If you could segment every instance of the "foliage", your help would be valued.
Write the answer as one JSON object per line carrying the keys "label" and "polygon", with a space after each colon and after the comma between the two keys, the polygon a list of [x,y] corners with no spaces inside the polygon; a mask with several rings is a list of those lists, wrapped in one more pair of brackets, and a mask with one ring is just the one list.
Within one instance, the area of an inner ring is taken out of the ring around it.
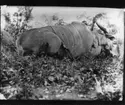
{"label": "foliage", "polygon": [[33,18],[31,13],[33,8],[31,7],[18,7],[18,11],[14,13],[12,17],[10,16],[9,12],[8,12],[4,14],[3,14],[5,18],[5,20],[7,23],[7,25],[4,30],[7,31],[11,36],[12,34],[12,37],[16,40],[17,35],[23,32],[29,28],[32,28],[26,24]]}
{"label": "foliage", "polygon": [[[122,82],[120,83],[121,79],[120,78],[122,78],[123,68],[122,64],[119,64],[122,66],[118,67],[117,65],[117,61],[111,62],[115,58],[110,57],[104,58],[106,59],[98,58],[93,58],[89,59],[85,57],[83,57],[81,61],[70,61],[70,59],[66,58],[60,60],[47,56],[43,56],[37,59],[33,56],[22,58],[18,58],[20,57],[16,56],[12,59],[7,59],[4,57],[2,57],[1,68],[1,72],[2,76],[1,81],[1,89],[2,93],[6,96],[7,99],[61,99],[59,98],[65,99],[65,97],[70,98],[71,95],[73,95],[71,99],[77,99],[100,100],[114,100],[116,97],[118,101],[122,96]],[[102,93],[97,89],[101,89]],[[109,90],[109,85],[111,88],[111,90]],[[95,81],[95,78],[97,78],[97,81]],[[118,79],[120,79],[119,82],[118,84]],[[99,82],[99,86],[97,82]],[[10,89],[10,91],[6,91]]]}
{"label": "foliage", "polygon": [[1,48],[2,46],[1,52],[5,57],[6,55],[6,59],[7,58],[13,57],[16,53],[16,47],[15,43],[18,36],[21,33],[30,28],[32,27],[28,26],[28,22],[32,19],[32,15],[31,13],[33,8],[31,7],[18,7],[18,11],[16,12],[12,15],[11,16],[9,12],[7,12],[2,14],[3,17],[4,15],[4,18],[1,18],[6,20],[2,20],[6,22],[6,27],[5,25],[4,29],[0,30],[2,31],[1,34],[1,46],[2,44]]}

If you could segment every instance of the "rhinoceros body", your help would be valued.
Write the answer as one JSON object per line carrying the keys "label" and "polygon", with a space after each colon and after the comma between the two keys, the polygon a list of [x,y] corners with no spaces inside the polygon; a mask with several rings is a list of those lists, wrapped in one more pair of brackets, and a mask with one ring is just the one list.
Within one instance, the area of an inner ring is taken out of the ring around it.
{"label": "rhinoceros body", "polygon": [[[80,56],[81,55],[86,53],[90,53],[94,55],[98,55],[101,51],[102,47],[102,45],[104,45],[108,44],[107,39],[104,35],[97,34],[97,31],[93,32],[88,29],[85,24],[74,22],[72,23],[67,25],[61,26],[47,26],[45,27],[32,29],[25,32],[21,35],[20,36],[17,41],[17,45],[18,51],[19,54],[23,55],[24,52],[32,52],[36,54],[40,52],[40,51],[44,51],[48,53],[58,53],[60,50],[62,44],[64,48],[68,49],[71,54],[71,56],[76,57]],[[43,50],[40,50],[41,49]]]}
{"label": "rhinoceros body", "polygon": [[62,42],[65,47],[65,48],[69,49],[70,53],[75,57],[76,57],[82,54],[90,51],[92,45],[94,40],[94,36],[87,28],[84,24],[74,23],[64,26],[54,26],[52,27],[54,31],[55,35],[56,35],[60,38]]}

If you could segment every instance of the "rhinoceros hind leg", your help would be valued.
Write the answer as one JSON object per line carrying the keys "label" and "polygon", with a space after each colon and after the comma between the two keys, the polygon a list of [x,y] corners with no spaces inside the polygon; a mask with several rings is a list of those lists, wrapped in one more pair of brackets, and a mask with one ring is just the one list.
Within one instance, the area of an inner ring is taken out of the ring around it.
{"label": "rhinoceros hind leg", "polygon": [[54,54],[58,52],[60,48],[61,44],[61,42],[60,38],[53,33],[51,32],[46,32],[46,36],[44,37],[46,37],[46,41],[48,44],[48,53]]}

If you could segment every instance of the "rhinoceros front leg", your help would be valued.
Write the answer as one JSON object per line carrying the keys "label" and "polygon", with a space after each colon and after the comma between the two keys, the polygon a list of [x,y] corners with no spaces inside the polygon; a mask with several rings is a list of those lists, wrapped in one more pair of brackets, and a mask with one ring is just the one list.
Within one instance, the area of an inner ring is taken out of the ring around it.
{"label": "rhinoceros front leg", "polygon": [[101,52],[101,48],[102,50],[101,46],[99,46],[95,48],[92,47],[91,51],[90,51],[92,55],[99,55]]}

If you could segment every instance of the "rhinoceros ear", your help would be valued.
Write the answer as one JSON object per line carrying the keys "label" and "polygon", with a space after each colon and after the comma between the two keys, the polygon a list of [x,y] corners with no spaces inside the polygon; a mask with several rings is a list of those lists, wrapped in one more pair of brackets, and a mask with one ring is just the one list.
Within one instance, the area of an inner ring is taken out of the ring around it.
{"label": "rhinoceros ear", "polygon": [[92,47],[95,48],[97,48],[99,44],[99,40],[96,36],[95,39],[94,39]]}

